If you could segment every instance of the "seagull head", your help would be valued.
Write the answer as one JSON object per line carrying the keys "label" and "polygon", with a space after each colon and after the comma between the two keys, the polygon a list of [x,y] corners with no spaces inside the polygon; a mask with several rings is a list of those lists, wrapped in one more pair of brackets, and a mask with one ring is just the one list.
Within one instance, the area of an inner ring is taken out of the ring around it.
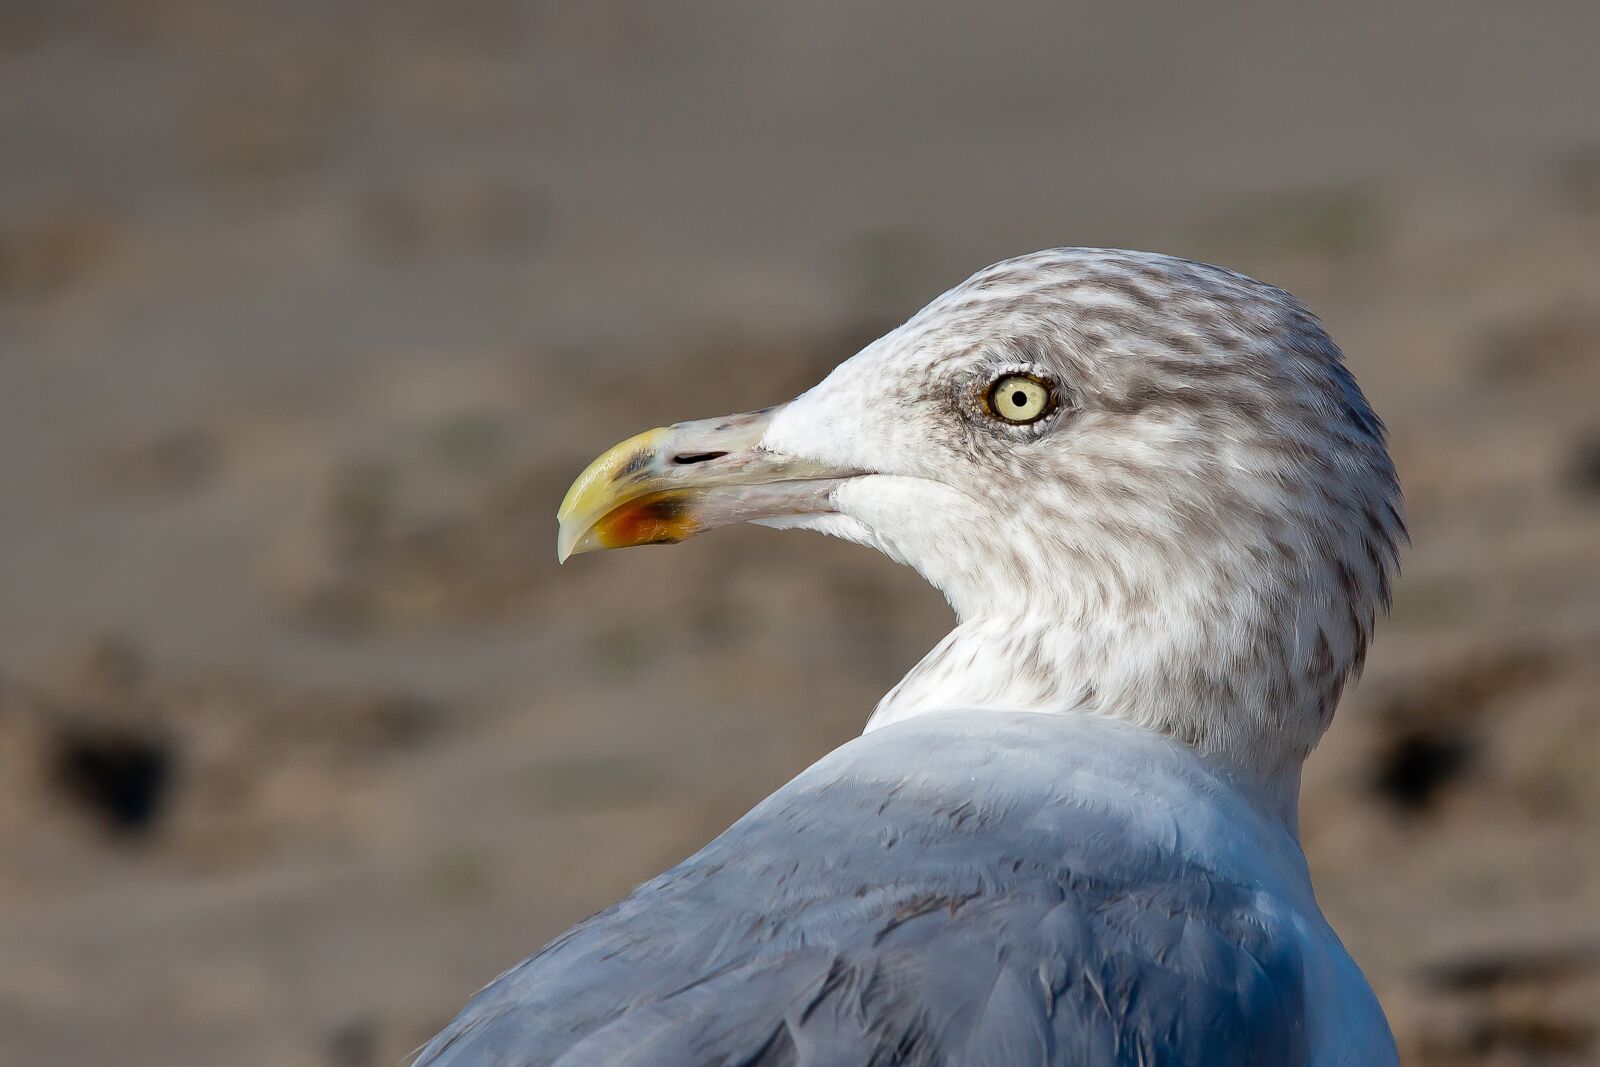
{"label": "seagull head", "polygon": [[560,509],[559,557],[602,548],[672,542],[733,522],[811,529],[874,547],[920,573],[948,597],[958,627],[882,701],[871,727],[935,709],[1079,711],[1121,718],[1169,735],[1282,792],[1328,724],[1347,679],[1360,668],[1404,536],[1399,489],[1380,423],[1318,321],[1290,294],[1221,268],[1149,253],[1059,248],[1002,262],[981,271],[845,362],[802,396],[762,411],[653,429],[610,449],[580,475]]}

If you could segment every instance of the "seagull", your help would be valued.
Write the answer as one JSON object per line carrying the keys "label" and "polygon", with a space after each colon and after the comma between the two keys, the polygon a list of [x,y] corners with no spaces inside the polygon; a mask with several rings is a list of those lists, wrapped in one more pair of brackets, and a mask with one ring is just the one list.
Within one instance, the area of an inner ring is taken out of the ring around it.
{"label": "seagull", "polygon": [[874,709],[864,731],[783,786],[698,853],[571,929],[485,987],[419,1055],[417,1064],[699,1067],[1045,1067],[1317,1067],[1397,1065],[1396,1044],[1374,993],[1317,906],[1297,832],[1300,771],[1364,657],[1406,534],[1385,431],[1319,321],[1292,295],[1220,267],[1150,253],[1069,247],[1025,255],[982,269],[781,407],[651,430],[608,450],[580,475],[559,510],[558,555],[677,541],[735,522],[808,529],[870,546],[917,571],[948,598],[958,624]]}

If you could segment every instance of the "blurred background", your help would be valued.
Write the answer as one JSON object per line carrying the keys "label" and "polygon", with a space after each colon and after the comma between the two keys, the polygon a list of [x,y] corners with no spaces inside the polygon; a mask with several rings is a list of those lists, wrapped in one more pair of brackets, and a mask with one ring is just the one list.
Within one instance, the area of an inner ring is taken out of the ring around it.
{"label": "blurred background", "polygon": [[1297,291],[1323,316],[1392,432],[1415,540],[1368,669],[1306,773],[1303,835],[1325,909],[1378,989],[1411,1065],[1600,1063],[1600,12],[1588,0],[1347,2],[1296,15],[1280,4],[618,3],[7,0],[0,4],[0,1063],[387,1066],[428,1037],[479,985],[568,925],[694,849],[795,772],[860,730],[874,702],[951,624],[939,596],[873,553],[807,535],[736,529],[681,547],[554,562],[554,511],[567,482],[596,452],[640,428],[782,401],[977,267],[1061,243],[1146,247],[1216,261]]}

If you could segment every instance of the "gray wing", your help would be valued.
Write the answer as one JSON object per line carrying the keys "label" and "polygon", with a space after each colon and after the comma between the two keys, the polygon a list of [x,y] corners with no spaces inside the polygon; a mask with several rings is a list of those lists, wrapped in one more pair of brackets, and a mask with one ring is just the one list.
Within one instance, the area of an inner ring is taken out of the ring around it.
{"label": "gray wing", "polygon": [[913,786],[804,776],[784,788],[698,854],[576,927],[486,987],[420,1055],[421,1065],[650,1065],[654,1067],[915,1065],[1112,1067],[1163,1064],[1292,1067],[1306,1063],[1301,960],[1296,942],[1259,908],[1252,888],[1228,883],[1141,836],[1128,818],[1065,793],[984,796],[921,779]]}

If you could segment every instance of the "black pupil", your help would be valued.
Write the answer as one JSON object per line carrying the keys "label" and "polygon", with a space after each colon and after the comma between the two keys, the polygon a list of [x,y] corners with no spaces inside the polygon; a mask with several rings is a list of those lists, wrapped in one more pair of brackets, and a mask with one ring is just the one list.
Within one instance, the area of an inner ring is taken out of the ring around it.
{"label": "black pupil", "polygon": [[1012,395],[1013,404],[1018,407],[1024,406],[1027,401],[1027,395],[1022,390],[1017,390]]}

